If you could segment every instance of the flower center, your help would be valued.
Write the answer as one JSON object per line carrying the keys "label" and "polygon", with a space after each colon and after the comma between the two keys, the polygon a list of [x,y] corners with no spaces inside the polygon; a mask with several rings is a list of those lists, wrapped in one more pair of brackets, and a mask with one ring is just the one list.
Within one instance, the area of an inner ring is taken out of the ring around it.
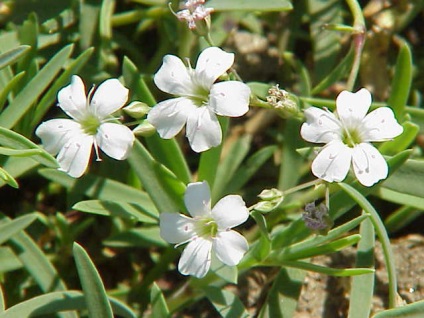
{"label": "flower center", "polygon": [[360,144],[363,141],[361,133],[359,130],[360,129],[350,129],[344,128],[342,134],[342,139],[343,143],[352,148],[356,145]]}
{"label": "flower center", "polygon": [[198,221],[196,225],[195,231],[199,237],[209,238],[214,237],[215,237],[218,231],[218,226],[215,221],[211,218],[203,218]]}
{"label": "flower center", "polygon": [[95,135],[101,123],[101,122],[97,117],[92,114],[88,114],[84,119],[80,121],[81,126],[84,132],[85,133],[89,135]]}

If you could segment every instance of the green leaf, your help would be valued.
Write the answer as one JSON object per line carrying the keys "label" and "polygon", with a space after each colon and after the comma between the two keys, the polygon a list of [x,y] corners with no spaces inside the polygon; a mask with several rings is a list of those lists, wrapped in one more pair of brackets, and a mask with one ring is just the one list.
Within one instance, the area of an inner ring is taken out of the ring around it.
{"label": "green leaf", "polygon": [[9,173],[4,169],[0,167],[0,179],[2,180],[10,186],[15,188],[19,188],[19,186],[17,182],[10,173]]}
{"label": "green leaf", "polygon": [[395,306],[396,297],[397,293],[397,285],[396,274],[395,261],[389,238],[387,232],[381,219],[378,213],[370,203],[360,192],[349,185],[344,183],[338,183],[338,186],[342,189],[353,199],[354,199],[363,210],[370,215],[370,218],[372,222],[377,235],[381,243],[388,274],[389,286],[389,307],[391,308]]}
{"label": "green leaf", "polygon": [[[370,316],[371,309],[374,289],[374,283],[375,277],[374,273],[362,275],[353,277],[351,287],[349,309],[349,318],[361,318]],[[375,235],[373,225],[370,219],[367,218],[361,225],[360,231],[361,239],[358,245],[357,252],[356,267],[361,267],[374,268],[374,257]]]}
{"label": "green leaf", "polygon": [[160,233],[159,227],[155,226],[153,227],[148,227],[136,228],[126,231],[124,231],[112,236],[104,241],[104,245],[114,247],[144,247],[149,248],[153,246],[162,247],[166,247],[170,245],[161,238]]}
{"label": "green leaf", "polygon": [[92,261],[86,251],[78,244],[74,242],[73,248],[73,252],[75,259],[77,269],[87,306],[89,317],[94,318],[113,318],[113,312],[100,276]]}
{"label": "green leaf", "polygon": [[315,256],[327,254],[336,252],[341,250],[349,246],[356,244],[360,239],[360,234],[354,234],[322,245],[310,247],[306,247],[303,249],[298,249],[294,252],[292,252],[290,247],[285,248],[282,252],[278,251],[271,253],[269,257],[264,261],[268,265],[274,264],[277,265],[281,263],[281,262],[309,258]]}
{"label": "green leaf", "polygon": [[402,229],[406,226],[411,223],[423,214],[424,206],[424,199],[423,202],[423,209],[417,209],[413,207],[407,206],[402,206],[397,210],[389,215],[384,221],[386,229],[389,233],[393,233]]}
{"label": "green leaf", "polygon": [[281,268],[278,274],[275,278],[267,296],[266,301],[259,314],[259,318],[279,318],[292,317],[296,309],[301,290],[306,273],[305,271],[294,268]]}
{"label": "green leaf", "polygon": [[262,99],[262,100],[266,100],[267,96],[269,95],[268,92],[272,85],[260,82],[248,82],[247,84],[251,90],[252,94]]}
{"label": "green leaf", "polygon": [[298,261],[285,261],[281,263],[284,266],[296,268],[304,270],[316,272],[332,276],[341,277],[354,276],[359,275],[370,274],[374,275],[374,269],[364,268],[343,269],[337,268],[331,268],[317,265],[306,262]]}
{"label": "green leaf", "polygon": [[329,231],[327,235],[313,236],[308,239],[295,244],[290,245],[289,249],[291,253],[298,253],[303,250],[308,249],[312,249],[318,246],[334,240],[347,233],[352,230],[360,224],[364,219],[368,218],[368,215],[362,215],[345,223]]}
{"label": "green leaf", "polygon": [[[202,153],[200,159],[198,171],[198,181],[207,181],[211,189],[213,189],[217,170],[220,163],[220,160],[223,142],[221,144]],[[222,135],[224,139],[229,123],[229,119],[225,117],[220,117],[219,120],[223,132]]]}
{"label": "green leaf", "polygon": [[271,11],[287,11],[292,9],[291,3],[287,0],[269,0],[265,1],[257,0],[230,0],[232,1],[224,0],[211,0],[207,2],[207,7],[214,8],[215,11],[234,11],[238,10],[249,11],[264,11],[262,12]]}
{"label": "green leaf", "polygon": [[44,177],[60,184],[69,190],[76,191],[89,197],[96,198],[102,200],[115,201],[138,204],[143,207],[144,210],[153,215],[158,215],[157,210],[149,197],[145,192],[126,185],[117,181],[92,175],[86,175],[82,178],[76,179],[69,176],[65,173],[55,169],[40,169],[38,172]]}
{"label": "green leaf", "polygon": [[415,140],[419,131],[419,127],[417,124],[407,121],[402,124],[404,129],[403,133],[392,140],[385,142],[378,148],[380,152],[385,155],[394,155],[408,148]]}
{"label": "green leaf", "polygon": [[215,202],[223,196],[225,187],[233,177],[236,171],[239,167],[241,163],[248,153],[252,138],[251,134],[242,136],[232,143],[227,151],[225,157],[221,161],[217,169],[216,174],[215,181],[213,185],[212,191],[212,201]]}
{"label": "green leaf", "polygon": [[414,207],[414,208],[424,210],[424,198],[418,196],[407,194],[386,188],[380,188],[375,194],[380,198],[387,201],[401,205],[404,205]]}
{"label": "green leaf", "polygon": [[33,154],[33,159],[48,167],[52,167],[55,168],[59,166],[55,158],[48,153],[43,149],[28,139],[21,135],[15,132],[0,126],[0,144],[8,147],[13,149],[22,150],[27,150],[29,149],[38,152]]}
{"label": "green leaf", "polygon": [[0,69],[1,69],[16,62],[19,59],[24,56],[30,51],[31,47],[28,45],[22,45],[18,47],[1,54],[0,57]]}
{"label": "green leaf", "polygon": [[31,107],[41,94],[45,91],[48,86],[55,78],[57,74],[63,67],[66,63],[73,50],[73,46],[72,44],[65,47],[61,50],[53,57],[50,60],[25,87],[0,115],[0,126],[7,128],[12,128],[25,114]]}
{"label": "green leaf", "polygon": [[228,283],[237,284],[238,280],[238,270],[236,266],[229,266],[224,264],[220,261],[219,261],[215,255],[213,255],[212,258],[210,270],[216,274],[217,276],[221,278]]}
{"label": "green leaf", "polygon": [[148,148],[154,158],[163,164],[174,173],[176,177],[180,179],[183,183],[188,184],[191,180],[192,177],[185,158],[178,144],[175,139],[171,139],[167,140],[161,138],[156,134],[149,137],[146,137],[145,140]]}
{"label": "green leaf", "polygon": [[312,40],[314,67],[314,78],[320,80],[334,69],[336,60],[339,53],[341,44],[340,45],[341,36],[340,32],[337,32],[323,28],[324,25],[338,24],[343,22],[342,17],[342,11],[341,2],[337,0],[319,1],[321,0],[308,0],[308,15],[310,19],[310,32]]}
{"label": "green leaf", "polygon": [[169,311],[164,297],[161,290],[160,289],[155,282],[151,287],[150,296],[151,312],[152,316],[162,318],[168,317],[169,315]]}
{"label": "green leaf", "polygon": [[[9,157],[3,166],[4,171],[8,171],[6,173],[15,179],[27,172],[38,166],[38,163],[29,157]],[[5,181],[0,179],[0,187],[2,186],[6,183]],[[17,182],[15,185],[18,186]]]}
{"label": "green leaf", "polygon": [[13,100],[13,91],[17,90],[17,85],[21,84],[21,80],[25,77],[26,72],[24,72],[24,71],[17,74],[7,82],[7,83],[1,91],[0,94],[0,110],[1,108],[2,110],[5,105],[6,100],[9,98],[9,100]]}
{"label": "green leaf", "polygon": [[128,160],[129,163],[136,174],[159,211],[164,212],[180,211],[184,208],[184,204],[182,198],[185,191],[185,185],[176,178],[174,174],[154,159],[142,144],[136,140]]}
{"label": "green leaf", "polygon": [[281,160],[284,164],[280,165],[278,189],[282,190],[286,190],[297,185],[300,178],[302,174],[301,169],[304,162],[299,154],[296,150],[302,145],[303,141],[301,138],[300,134],[296,134],[293,137],[293,131],[300,131],[301,124],[298,120],[292,119],[287,119],[284,131],[284,143],[282,143],[280,147],[281,155]]}
{"label": "green leaf", "polygon": [[415,196],[419,198],[424,198],[424,188],[422,185],[424,178],[424,161],[420,160],[409,159],[383,183],[383,188],[409,195]]}
{"label": "green leaf", "polygon": [[386,310],[378,313],[373,316],[373,318],[422,318],[424,315],[424,300],[420,301],[409,304],[399,307],[392,309]]}
{"label": "green leaf", "polygon": [[222,317],[230,318],[245,317],[250,317],[240,299],[234,294],[227,290],[217,287],[212,286],[208,286],[203,288],[206,296],[213,305],[220,315]]}
{"label": "green leaf", "polygon": [[[44,292],[57,291],[62,291],[66,289],[66,286],[60,278],[54,267],[36,243],[24,232],[20,232],[11,237],[10,240],[11,246],[15,253],[26,269]],[[0,222],[0,225],[9,225],[12,221],[4,217]]]}
{"label": "green leaf", "polygon": [[2,288],[0,285],[0,314],[4,312],[5,310],[5,302]]}
{"label": "green leaf", "polygon": [[27,227],[33,222],[37,219],[37,215],[34,213],[32,214],[28,214],[17,218],[0,226],[0,244],[2,244],[8,240],[17,233],[21,231]]}
{"label": "green leaf", "polygon": [[[83,310],[87,308],[85,297],[80,291],[64,291],[62,292],[55,292],[49,293],[29,299],[11,307],[2,313],[0,313],[0,318],[34,317],[46,317],[52,314],[63,311],[78,310]],[[113,311],[117,316],[125,318],[136,318],[137,316],[128,307],[117,300],[109,298]],[[79,317],[75,315],[70,317]]]}
{"label": "green leaf", "polygon": [[11,248],[7,246],[3,246],[5,247],[0,247],[0,273],[4,273],[18,269],[19,269],[23,268],[23,264],[15,254]]}
{"label": "green leaf", "polygon": [[34,114],[34,116],[31,122],[31,127],[35,127],[42,119],[56,99],[56,96],[59,90],[68,84],[69,84],[71,76],[78,73],[86,64],[89,60],[91,56],[94,51],[94,48],[89,48],[83,52],[73,61],[69,64],[61,75],[57,77],[49,89],[42,97],[40,101],[37,105]]}
{"label": "green leaf", "polygon": [[233,178],[230,180],[226,186],[226,191],[223,193],[226,194],[233,193],[238,191],[252,178],[259,169],[273,155],[278,148],[275,146],[268,146],[262,148],[248,158],[244,164],[242,164],[234,174]]}
{"label": "green leaf", "polygon": [[399,53],[396,64],[395,71],[392,82],[391,87],[391,92],[389,98],[387,102],[389,106],[393,109],[396,117],[401,121],[402,119],[408,99],[412,81],[413,71],[412,56],[411,51],[406,41],[403,41]]}
{"label": "green leaf", "polygon": [[355,49],[351,48],[347,55],[344,58],[329,74],[325,77],[312,89],[311,94],[315,95],[321,92],[336,82],[345,77],[349,72],[353,63],[354,57],[354,50]]}
{"label": "green leaf", "polygon": [[158,218],[157,214],[153,214],[148,211],[144,210],[143,207],[137,204],[117,201],[97,200],[88,200],[84,201],[81,201],[75,204],[72,208],[79,211],[100,215],[109,216],[115,216],[130,219],[134,219],[140,222],[156,224],[158,223]]}

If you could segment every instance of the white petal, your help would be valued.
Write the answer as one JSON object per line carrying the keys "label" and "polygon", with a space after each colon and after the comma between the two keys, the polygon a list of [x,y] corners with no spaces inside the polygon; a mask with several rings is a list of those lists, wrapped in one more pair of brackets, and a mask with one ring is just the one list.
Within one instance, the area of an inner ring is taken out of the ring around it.
{"label": "white petal", "polygon": [[191,216],[196,217],[210,215],[211,211],[211,198],[209,184],[205,181],[201,182],[192,183],[188,184],[184,197],[185,207],[186,205],[187,209]]}
{"label": "white petal", "polygon": [[341,122],[336,118],[334,114],[327,110],[325,110],[315,107],[308,107],[304,112],[307,121],[301,125],[301,135],[304,140],[315,143],[328,143],[334,140],[341,140],[342,132],[341,126]]}
{"label": "white petal", "polygon": [[208,107],[199,107],[194,110],[189,116],[187,122],[186,134],[189,140],[192,149],[196,152],[202,152],[207,150],[220,144],[222,139],[222,133],[220,125],[216,116]]}
{"label": "white petal", "polygon": [[390,108],[386,107],[381,107],[376,109],[367,115],[363,121],[363,125],[364,129],[363,135],[364,141],[384,141],[389,140],[399,135],[403,132],[403,127],[399,125],[395,117],[393,112]]}
{"label": "white petal", "polygon": [[211,261],[211,255],[212,241],[197,237],[190,242],[186,247],[183,252],[179,261],[178,268],[181,274],[186,275],[191,275],[200,278],[204,277],[207,273],[210,267]]}
{"label": "white petal", "polygon": [[87,168],[91,153],[91,149],[93,144],[93,136],[87,135],[83,133],[74,136],[63,146],[58,155],[57,160],[60,166],[60,170],[64,171],[72,177],[77,178],[83,175]]}
{"label": "white petal", "polygon": [[73,120],[69,119],[53,119],[48,121],[44,122],[37,128],[35,133],[41,140],[44,148],[48,152],[54,155],[58,153],[62,148],[75,134],[79,135],[81,132],[81,128],[80,124]]}
{"label": "white petal", "polygon": [[339,182],[345,179],[350,167],[352,154],[352,149],[347,146],[341,142],[333,141],[325,146],[314,160],[312,164],[312,171],[315,176],[326,181],[331,182]]}
{"label": "white petal", "polygon": [[194,227],[194,220],[184,215],[176,213],[160,213],[160,234],[163,239],[168,242],[173,244],[177,244],[185,242],[189,240],[195,236]]}
{"label": "white petal", "polygon": [[233,81],[227,81],[225,82],[220,82],[212,85],[209,97],[209,102],[208,106],[218,115],[233,117],[238,117],[244,115],[249,109],[250,88],[245,84],[241,82]]}
{"label": "white petal", "polygon": [[347,91],[342,91],[338,96],[336,100],[337,110],[340,120],[342,121],[346,128],[356,128],[358,124],[362,121],[369,109],[372,100],[370,92],[367,89],[363,88],[356,93],[352,93]]}
{"label": "white petal", "polygon": [[147,116],[147,120],[156,128],[160,136],[165,139],[169,139],[173,137],[180,132],[183,127],[186,123],[188,117],[190,113],[195,112],[197,108],[190,99],[182,97],[180,98],[170,99],[159,103],[150,110]]}
{"label": "white petal", "polygon": [[368,187],[372,186],[380,180],[387,178],[388,172],[388,166],[382,155],[381,155],[377,149],[370,144],[366,143],[363,143],[358,145],[354,148],[352,158],[355,175],[361,184]]}
{"label": "white petal", "polygon": [[237,195],[228,195],[217,202],[212,211],[212,215],[218,225],[218,229],[222,230],[226,230],[234,227],[239,225],[243,223],[247,220],[249,216],[249,212],[241,196]]}
{"label": "white petal", "polygon": [[218,77],[222,75],[233,65],[234,61],[234,53],[228,53],[217,47],[209,47],[201,52],[197,61],[196,67],[195,71],[198,82],[199,83],[206,88],[208,88],[216,81]]}
{"label": "white petal", "polygon": [[164,92],[175,95],[180,96],[184,96],[191,95],[193,90],[192,87],[193,85],[187,68],[179,58],[173,55],[166,55],[163,59],[163,64],[154,76],[154,81],[157,87]]}
{"label": "white petal", "polygon": [[131,130],[127,127],[121,124],[111,123],[104,123],[99,126],[96,138],[97,143],[101,150],[111,157],[118,160],[122,160],[127,158],[132,147],[134,142],[135,137]]}
{"label": "white petal", "polygon": [[84,84],[79,76],[73,75],[71,79],[71,84],[61,89],[58,93],[58,104],[66,114],[73,118],[77,120],[84,118],[88,110],[87,107],[87,102]]}
{"label": "white petal", "polygon": [[238,264],[248,249],[248,244],[246,240],[242,235],[235,231],[220,231],[214,239],[213,242],[213,249],[219,260],[225,264],[229,266],[234,266]]}
{"label": "white petal", "polygon": [[128,98],[128,89],[121,84],[118,79],[109,79],[100,84],[96,90],[90,103],[93,113],[101,119],[106,117],[121,108],[127,102]]}

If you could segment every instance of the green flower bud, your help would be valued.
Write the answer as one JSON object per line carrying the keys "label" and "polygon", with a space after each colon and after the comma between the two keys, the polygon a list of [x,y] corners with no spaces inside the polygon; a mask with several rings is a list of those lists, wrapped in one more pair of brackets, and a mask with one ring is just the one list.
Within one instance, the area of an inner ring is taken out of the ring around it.
{"label": "green flower bud", "polygon": [[134,101],[127,106],[123,108],[126,114],[127,114],[133,118],[137,119],[141,118],[147,114],[150,111],[151,107],[149,107],[146,103],[138,101]]}

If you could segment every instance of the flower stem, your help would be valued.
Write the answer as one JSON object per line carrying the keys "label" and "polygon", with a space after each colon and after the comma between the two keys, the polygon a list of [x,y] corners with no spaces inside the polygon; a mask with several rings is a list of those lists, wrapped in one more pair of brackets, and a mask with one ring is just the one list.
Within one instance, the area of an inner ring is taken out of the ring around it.
{"label": "flower stem", "polygon": [[366,31],[365,22],[360,5],[358,4],[357,0],[346,0],[354,19],[353,28],[354,28],[353,35],[353,44],[355,53],[352,68],[348,78],[346,90],[352,91],[357,78],[359,72],[361,56],[365,41],[366,35]]}

